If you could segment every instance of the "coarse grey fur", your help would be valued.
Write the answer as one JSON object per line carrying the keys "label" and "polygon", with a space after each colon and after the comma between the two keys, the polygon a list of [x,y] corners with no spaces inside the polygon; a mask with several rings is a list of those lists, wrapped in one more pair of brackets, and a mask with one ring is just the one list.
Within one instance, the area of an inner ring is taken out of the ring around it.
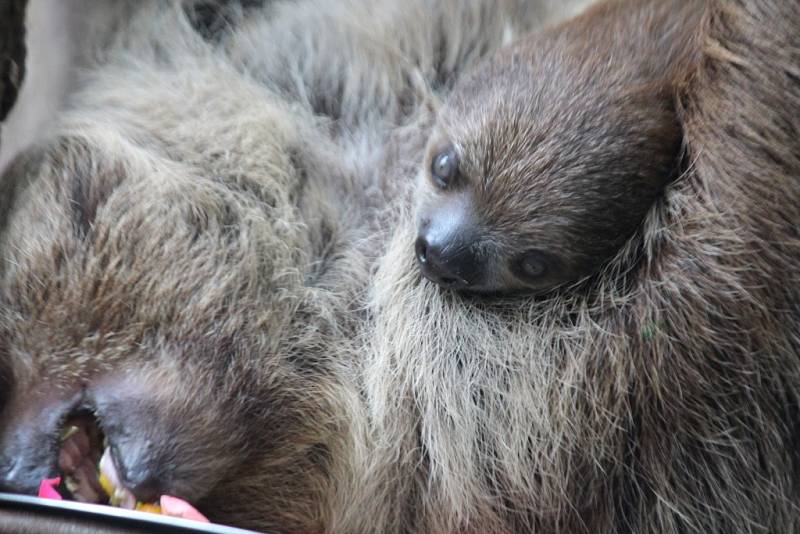
{"label": "coarse grey fur", "polygon": [[585,293],[491,301],[460,297],[420,279],[414,256],[413,179],[437,105],[461,73],[514,37],[514,25],[530,28],[554,14],[518,16],[516,1],[345,1],[272,3],[228,34],[206,41],[176,4],[144,1],[60,120],[56,138],[25,155],[3,179],[3,189],[15,191],[2,220],[2,380],[11,383],[0,422],[0,485],[28,491],[52,468],[59,417],[80,404],[94,410],[123,464],[155,474],[163,490],[189,499],[213,519],[276,532],[794,532],[798,527],[798,395],[800,391],[800,235],[800,141],[796,119],[800,110],[800,7],[791,2],[713,1],[704,24],[703,61],[681,100],[680,117],[690,167],[653,207],[631,242]]}

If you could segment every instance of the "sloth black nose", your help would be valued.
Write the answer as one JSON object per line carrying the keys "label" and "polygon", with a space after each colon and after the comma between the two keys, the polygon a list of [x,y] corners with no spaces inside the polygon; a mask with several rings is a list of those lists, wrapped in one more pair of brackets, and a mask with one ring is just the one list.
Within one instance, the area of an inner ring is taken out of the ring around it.
{"label": "sloth black nose", "polygon": [[112,446],[112,457],[116,466],[121,484],[133,493],[140,502],[155,502],[166,490],[156,470],[143,454],[137,454],[139,451],[134,447],[122,455],[117,447]]}
{"label": "sloth black nose", "polygon": [[457,243],[442,243],[432,240],[428,236],[420,235],[417,240],[415,246],[416,256],[422,273],[425,277],[443,287],[455,289],[463,289],[473,284],[477,264],[476,259],[469,246],[461,245]]}

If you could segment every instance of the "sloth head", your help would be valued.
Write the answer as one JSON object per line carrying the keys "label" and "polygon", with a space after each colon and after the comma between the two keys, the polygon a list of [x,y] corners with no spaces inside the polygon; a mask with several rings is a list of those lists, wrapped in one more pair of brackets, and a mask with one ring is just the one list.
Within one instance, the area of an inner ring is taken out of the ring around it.
{"label": "sloth head", "polygon": [[[153,502],[166,493],[191,502],[213,520],[259,527],[317,521],[327,466],[319,450],[326,450],[330,426],[322,421],[323,408],[313,407],[314,423],[302,416],[307,400],[315,403],[323,397],[306,395],[315,379],[292,370],[298,363],[283,358],[280,338],[292,318],[270,275],[275,265],[287,266],[294,257],[277,249],[290,234],[274,231],[262,207],[277,205],[283,183],[296,180],[293,163],[266,165],[270,172],[235,173],[238,188],[232,186],[223,157],[207,164],[207,179],[187,163],[159,155],[156,143],[138,145],[121,139],[109,125],[89,125],[79,134],[65,135],[23,154],[0,179],[5,194],[0,205],[0,491],[35,494],[41,480],[58,476],[77,481],[67,497],[88,502],[105,502],[97,480],[97,464],[106,449],[120,484],[140,502]],[[288,517],[290,506],[244,508],[242,496],[257,487],[265,502],[277,503],[281,497],[268,495],[256,479],[266,477],[282,495],[310,511],[299,520]],[[261,136],[264,162],[280,161],[284,144],[276,119],[270,126],[276,137]],[[296,287],[300,278],[282,267],[281,291]]]}
{"label": "sloth head", "polygon": [[[475,293],[541,293],[585,279],[598,271],[632,237],[666,185],[679,174],[682,135],[674,98],[689,55],[690,28],[674,33],[652,21],[625,20],[612,4],[499,52],[459,83],[439,111],[419,175],[416,256],[423,275],[441,286]],[[685,17],[675,16],[673,25],[685,23]],[[642,31],[621,31],[615,24]]]}

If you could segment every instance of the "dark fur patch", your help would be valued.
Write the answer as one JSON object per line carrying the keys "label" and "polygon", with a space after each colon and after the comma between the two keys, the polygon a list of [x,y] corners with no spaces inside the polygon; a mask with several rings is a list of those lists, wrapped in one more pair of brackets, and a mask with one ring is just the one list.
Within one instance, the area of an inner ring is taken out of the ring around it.
{"label": "dark fur patch", "polygon": [[70,192],[69,204],[71,208],[73,226],[76,232],[79,237],[84,237],[88,234],[96,212],[96,206],[90,200],[90,178],[82,173],[74,173],[72,176]]}
{"label": "dark fur patch", "polygon": [[205,39],[212,42],[218,42],[227,34],[233,31],[245,13],[250,10],[262,7],[270,0],[191,0],[184,5],[184,10],[190,22],[197,32]]}

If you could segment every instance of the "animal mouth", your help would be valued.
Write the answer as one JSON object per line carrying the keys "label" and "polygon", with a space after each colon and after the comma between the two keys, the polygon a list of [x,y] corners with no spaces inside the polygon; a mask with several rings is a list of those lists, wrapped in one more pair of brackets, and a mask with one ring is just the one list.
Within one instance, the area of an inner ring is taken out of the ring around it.
{"label": "animal mouth", "polygon": [[126,488],[120,482],[117,468],[111,453],[111,449],[94,413],[87,409],[81,409],[68,416],[61,427],[58,455],[58,469],[61,475],[61,482],[57,490],[64,498],[81,502],[99,504],[106,504],[128,509],[141,509],[151,506],[138,503],[133,493]]}
{"label": "animal mouth", "polygon": [[81,409],[67,417],[60,431],[60,440],[58,454],[58,469],[62,476],[62,481],[58,491],[66,498],[82,502],[93,503],[105,503],[108,498],[100,484],[98,467],[105,448],[104,444],[105,438],[93,413],[85,409]]}

